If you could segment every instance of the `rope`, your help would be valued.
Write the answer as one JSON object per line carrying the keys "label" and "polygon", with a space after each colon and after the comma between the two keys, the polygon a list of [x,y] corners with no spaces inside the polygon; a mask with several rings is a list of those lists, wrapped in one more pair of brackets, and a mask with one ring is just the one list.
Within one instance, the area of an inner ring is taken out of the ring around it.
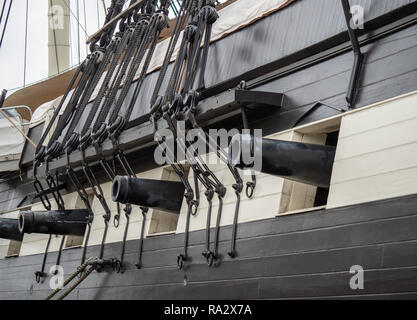
{"label": "rope", "polygon": [[[131,36],[131,32],[129,28],[122,36],[121,40],[116,39],[116,45],[117,49],[114,55],[113,59],[100,89],[95,100],[82,130],[81,131],[81,135],[84,136],[87,132],[88,129],[92,129],[92,124],[95,117],[99,118],[101,113],[99,109],[102,104],[102,101],[106,93],[109,89],[109,84],[114,75],[114,72],[122,55],[125,48]],[[128,53],[126,51],[125,55]]]}
{"label": "rope", "polygon": [[[80,45],[80,27],[81,25],[79,21],[79,0],[77,0],[76,3],[76,9],[77,15],[76,19],[78,24],[77,31],[77,38],[78,56],[78,60],[79,64],[81,60]],[[87,32],[84,30],[86,34],[87,36]]]}
{"label": "rope", "polygon": [[104,1],[104,0],[102,0],[102,2],[105,16],[107,13],[106,9],[106,5]]}
{"label": "rope", "polygon": [[[96,260],[98,259],[96,258],[89,258],[80,266],[77,269],[72,275],[64,281],[62,288],[58,288],[51,292],[45,299],[45,300],[49,300],[55,296],[58,293],[66,286],[77,276],[82,272],[84,271],[86,267],[90,264],[91,261]],[[73,290],[72,288],[71,292]]]}
{"label": "rope", "polygon": [[6,17],[5,23],[2,34],[0,42],[0,48],[1,48],[3,41],[6,29],[7,26],[10,13],[13,2],[13,0],[11,0],[9,5]]}
{"label": "rope", "polygon": [[59,297],[58,298],[57,300],[62,300],[67,296],[82,282],[95,270],[97,269],[97,266],[92,266],[91,268],[87,270],[87,272],[82,275],[66,292]]}
{"label": "rope", "polygon": [[[87,22],[86,4],[86,2],[87,1],[83,0],[83,4],[84,16],[84,24],[86,32],[87,33],[88,33]],[[88,54],[88,46],[87,44],[85,45],[86,49],[86,54]]]}
{"label": "rope", "polygon": [[5,8],[7,1],[5,0],[3,0],[3,4],[2,9],[0,16],[0,27],[1,25],[2,19],[4,14]]}
{"label": "rope", "polygon": [[97,17],[98,29],[100,29],[100,21],[99,6],[99,0],[97,0],[96,3]]}
{"label": "rope", "polygon": [[24,86],[26,85],[26,81],[27,65],[27,44],[28,26],[28,8],[29,4],[28,0],[26,0],[26,15],[25,34],[25,38],[24,55]]}
{"label": "rope", "polygon": [[81,28],[84,32],[86,36],[86,40],[88,37],[88,35],[86,30],[85,30],[77,17],[73,12],[70,7],[65,0],[64,3],[69,10],[71,15],[72,15],[77,22],[79,27],[81,27]]}

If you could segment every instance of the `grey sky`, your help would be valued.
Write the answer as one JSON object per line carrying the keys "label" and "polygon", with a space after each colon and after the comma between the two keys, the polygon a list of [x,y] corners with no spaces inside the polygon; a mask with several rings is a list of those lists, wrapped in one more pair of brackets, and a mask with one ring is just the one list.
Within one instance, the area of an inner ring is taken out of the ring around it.
{"label": "grey sky", "polygon": [[[2,48],[0,48],[0,90],[4,88],[9,89],[23,86],[25,33],[25,22],[26,0],[14,0]],[[29,0],[28,33],[27,62],[27,84],[38,81],[47,77],[48,73],[48,0]],[[84,1],[86,6],[87,24],[87,33],[92,34],[98,29],[97,8],[97,0],[83,0],[78,0],[80,5],[80,23],[84,26]],[[78,64],[77,41],[77,22],[71,14],[71,20],[72,64]],[[86,38],[84,31],[80,28],[81,48],[81,58],[85,57],[86,49],[84,42]],[[99,0],[99,11],[101,24],[104,19],[104,11],[101,0]],[[71,0],[71,9],[76,15],[76,4],[77,0]],[[112,0],[106,0],[107,7]],[[1,6],[4,1],[0,1]]]}
{"label": "grey sky", "polygon": [[[24,66],[25,30],[26,0],[14,0],[3,44],[0,50],[0,90],[4,88],[9,90],[22,87],[24,82]],[[47,78],[48,74],[48,4],[49,0],[28,0],[29,5],[28,26],[27,60],[26,85]],[[78,24],[75,18],[76,14],[77,2],[79,3],[79,22],[86,31],[89,36],[97,31],[104,21],[105,13],[103,5],[101,0],[70,0],[71,14],[71,27],[70,31],[71,35],[71,66],[78,65],[78,43],[77,30]],[[80,45],[81,61],[85,58],[87,50],[85,43],[87,36],[83,29],[80,26]],[[84,3],[86,10],[86,27],[84,21]],[[110,6],[111,0],[105,0],[106,7]],[[130,1],[126,1],[126,8]],[[4,4],[1,0],[0,5]]]}

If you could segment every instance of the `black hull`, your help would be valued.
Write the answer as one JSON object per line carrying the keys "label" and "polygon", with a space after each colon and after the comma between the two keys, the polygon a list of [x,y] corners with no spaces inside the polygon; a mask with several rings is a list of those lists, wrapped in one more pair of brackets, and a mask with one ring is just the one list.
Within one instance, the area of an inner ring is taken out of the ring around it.
{"label": "black hull", "polygon": [[[162,236],[146,239],[144,244],[143,269],[137,270],[134,265],[137,258],[138,241],[127,242],[126,271],[123,275],[112,272],[92,273],[67,299],[233,299],[265,299],[344,298],[349,299],[362,298],[417,298],[417,195],[409,196],[342,208],[288,216],[238,225],[238,257],[232,261],[226,254],[230,246],[231,227],[222,227],[220,251],[224,259],[217,268],[207,266],[202,255],[204,235],[202,230],[190,234],[190,254],[193,260],[188,270],[179,271],[176,266],[176,257],[182,250],[183,234]],[[49,278],[41,285],[36,284],[33,273],[38,270],[43,255],[30,256],[0,260],[0,299],[43,299],[49,294]],[[68,277],[80,263],[81,248],[63,251],[62,262]],[[348,284],[352,276],[349,271],[353,265],[361,265],[364,270],[364,290],[352,290]],[[117,257],[120,253],[120,243],[106,245],[105,257]],[[50,253],[46,270],[55,263],[56,253]],[[90,247],[87,256],[97,256],[99,247]],[[184,286],[184,275],[188,283]]]}

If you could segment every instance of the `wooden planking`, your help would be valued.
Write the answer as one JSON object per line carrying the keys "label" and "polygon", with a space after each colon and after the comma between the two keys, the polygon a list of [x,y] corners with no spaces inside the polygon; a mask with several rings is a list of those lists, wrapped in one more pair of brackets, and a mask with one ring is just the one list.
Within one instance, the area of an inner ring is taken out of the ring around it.
{"label": "wooden planking", "polygon": [[[395,99],[387,103],[381,103],[377,107],[364,110],[359,113],[353,113],[345,118],[339,138],[347,138],[351,136],[361,134],[372,130],[381,129],[384,127],[412,120],[417,117],[417,112],[415,108],[415,102],[416,98],[415,95],[409,95],[401,99]],[[372,122],[368,122],[368,118],[372,118]],[[381,112],[381,108],[384,108],[383,112]],[[391,116],[387,117],[387,112]],[[401,109],[401,113],[397,111]]]}
{"label": "wooden planking", "polygon": [[[382,96],[388,96],[392,95],[395,90],[400,90],[400,92],[405,90],[409,90],[411,83],[415,83],[413,81],[415,72],[409,72],[409,73],[384,80],[382,83],[378,82],[379,83],[373,83],[369,84],[366,88],[367,92],[373,93],[371,96],[361,95],[361,103],[364,96],[365,99],[376,99],[380,100]],[[335,101],[339,100],[341,102],[343,98],[343,94],[335,97]],[[181,242],[181,237],[175,237],[176,240],[174,242],[178,244]],[[231,229],[225,229],[225,232],[229,233]],[[391,90],[386,90],[387,86]],[[276,227],[275,223],[273,227]],[[240,230],[241,225],[238,229]],[[325,83],[322,84],[325,85]]]}
{"label": "wooden planking", "polygon": [[[325,90],[318,90],[324,94],[318,98],[323,100],[336,98],[337,104],[344,104],[342,95],[346,90],[347,83],[349,79],[352,60],[351,52],[342,56],[346,57],[343,69],[344,71],[343,76],[336,87],[334,79],[328,79],[320,83]],[[378,90],[377,94],[371,91],[372,95],[369,99],[367,94],[361,94],[358,106],[362,106],[376,101],[380,101],[383,98],[387,98],[415,89],[415,81],[409,78],[405,83],[403,79],[398,79],[390,84],[390,90],[381,90],[383,84],[378,84],[375,86]],[[372,58],[376,52],[376,58],[379,58],[381,54],[379,48],[382,47],[388,47],[382,55],[396,54],[404,48],[401,45],[403,40],[405,48],[410,46],[409,39],[410,36],[407,29],[386,38],[391,40],[384,43],[376,42],[371,46],[367,47]],[[315,95],[311,96],[309,89],[305,93],[301,88],[300,92],[294,92],[288,99],[289,104],[295,108],[306,106],[314,102]],[[285,118],[284,113],[278,116],[262,122],[262,126],[266,129],[275,127],[275,131],[282,127],[287,128],[292,125]],[[301,83],[285,76],[279,84],[275,81],[270,84],[272,91],[287,91],[281,89],[282,83],[294,83],[294,88],[300,87]],[[320,65],[318,74],[324,73],[328,70],[332,70],[336,68],[340,62],[333,59],[331,61],[327,61]],[[323,117],[335,114],[335,111],[327,108],[321,108],[312,116],[314,120]],[[300,72],[301,78],[311,73],[310,68]],[[298,105],[298,97],[305,97],[305,100],[301,101],[302,105]],[[382,69],[383,62],[377,68]],[[306,110],[298,110],[301,114]],[[384,75],[384,79],[391,76]],[[403,63],[406,60],[397,60]],[[318,91],[316,87],[312,92]],[[138,133],[135,130],[135,138]],[[405,37],[401,38],[404,32]],[[372,90],[370,86],[367,90]],[[320,79],[325,79],[329,76],[322,78]],[[283,108],[283,112],[287,111]],[[333,89],[337,90],[334,93]],[[395,50],[392,48],[399,48]]]}
{"label": "wooden planking", "polygon": [[[396,201],[388,200],[356,206],[336,209],[283,217],[275,219],[240,224],[238,230],[238,239],[254,238],[263,237],[270,235],[287,235],[293,233],[298,233],[308,231],[319,231],[326,228],[349,226],[352,220],[356,221],[358,224],[369,223],[376,220],[385,220],[392,217],[403,218],[409,217],[415,215],[415,207],[414,196],[408,196]],[[145,240],[144,250],[150,254],[156,250],[162,252],[166,249],[175,249],[180,250],[183,244],[183,234],[178,235],[170,235],[151,238]],[[0,269],[15,267],[21,265],[37,265],[42,258],[39,256],[29,256],[16,259],[9,259],[1,261]],[[190,233],[190,245],[202,245],[204,242],[204,231],[199,231]],[[64,251],[63,259],[72,260],[80,259],[81,249],[74,249],[72,250]],[[120,252],[120,243],[106,244],[106,252],[109,256],[118,255]],[[220,236],[220,240],[226,242],[230,240],[231,234],[231,226],[222,228]],[[126,253],[136,253],[138,246],[137,241],[127,241]],[[98,246],[88,248],[89,255],[97,255],[98,251]],[[48,261],[51,263],[55,262],[56,256],[56,252],[52,252],[48,257]],[[324,212],[328,213],[325,220],[323,218]],[[201,251],[196,250],[196,253],[199,257]],[[378,215],[374,214],[378,211]]]}
{"label": "wooden planking", "polygon": [[[346,26],[340,2],[329,0],[304,0],[295,2],[289,6],[239,32],[235,32],[227,37],[227,41],[218,41],[211,46],[211,52],[209,56],[208,65],[213,72],[209,72],[206,76],[206,80],[210,85],[224,81],[224,74],[228,74],[226,79],[236,76],[256,67],[286,56],[312,45],[346,30]],[[364,7],[366,14],[366,20],[368,21],[384,13],[407,4],[412,1],[397,1],[395,2],[363,0],[355,2]],[[281,30],[281,32],[271,32],[271,30]],[[248,47],[248,43],[253,44]]]}
{"label": "wooden planking", "polygon": [[[4,212],[15,210],[18,205],[26,198],[30,201],[32,199],[34,191],[33,184],[32,182],[24,181],[23,183],[20,179],[16,178],[17,179],[11,179],[6,182],[0,182],[0,214]],[[25,205],[28,203],[25,201]]]}
{"label": "wooden planking", "polygon": [[[339,139],[339,143],[335,161],[338,161],[373,153],[384,150],[397,148],[401,146],[412,144],[417,141],[417,134],[415,128],[417,125],[417,117],[391,124],[380,128],[372,129],[362,133],[345,137]],[[380,112],[389,118],[391,113],[381,109]],[[341,131],[342,133],[344,128],[343,124],[345,117],[343,117]],[[402,113],[402,109],[398,108],[395,113]],[[417,101],[417,95],[414,95],[414,100]],[[348,119],[349,115],[345,118]]]}
{"label": "wooden planking", "polygon": [[266,299],[300,297],[335,296],[340,296],[346,294],[351,295],[355,292],[359,294],[366,294],[392,292],[398,293],[403,292],[415,291],[417,284],[415,274],[417,268],[400,268],[391,270],[372,270],[364,272],[365,285],[364,290],[351,290],[349,286],[349,281],[352,275],[348,272],[313,275],[301,275],[294,277],[284,277],[273,279],[267,279],[260,281],[259,297]]}
{"label": "wooden planking", "polygon": [[383,174],[417,167],[417,141],[411,144],[401,145],[383,150],[360,155],[353,158],[336,161],[334,165],[334,173],[332,176],[332,183],[337,184],[358,179],[375,176]]}
{"label": "wooden planking", "polygon": [[[417,93],[381,104],[357,113],[350,114],[342,118],[342,122],[340,131],[341,137],[338,143],[329,194],[328,207],[334,207],[398,196],[414,193],[417,189],[417,163],[415,159],[417,155],[417,133],[415,129],[417,125],[417,113],[413,107],[417,101]],[[355,129],[358,122],[357,132]],[[376,119],[370,122],[369,119]]]}
{"label": "wooden planking", "polygon": [[[290,39],[293,41],[287,41],[285,46],[281,45],[284,43],[275,37],[281,37],[281,33],[271,32],[265,33],[266,38],[272,37],[274,38],[264,40],[266,46],[279,44],[279,48],[273,48],[272,50],[264,49],[266,50],[259,49],[256,45],[254,48],[263,52],[263,54],[269,54],[273,55],[282,50],[284,55],[293,52],[290,50],[295,50],[298,48],[289,48],[294,42],[301,42],[295,46],[302,48],[314,41],[314,37],[317,37],[316,33],[321,33],[316,40],[324,39],[328,36],[331,36],[335,31],[334,27],[337,25],[335,33],[345,31],[346,27],[343,19],[336,18],[340,16],[342,18],[342,11],[340,7],[340,3],[336,3],[328,0],[321,0],[318,6],[315,1],[299,1],[285,9],[280,11],[276,14],[272,15],[271,17],[275,17],[273,21],[265,23],[270,24],[282,23],[285,25],[295,21],[291,15],[294,12],[298,10],[302,13],[310,15],[314,12],[317,12],[317,15],[322,14],[320,10],[324,11],[328,10],[332,13],[325,14],[326,18],[324,24],[322,20],[317,26],[318,20],[313,19],[312,22],[318,30],[308,29],[308,32],[313,32],[313,34],[304,39]],[[394,9],[413,2],[414,1],[398,1],[394,2],[390,1],[381,1],[372,3],[370,0],[367,0],[360,3],[370,11],[366,14],[367,19],[372,19],[382,14]],[[147,112],[141,103],[134,111],[133,119],[141,116]],[[226,59],[218,56],[214,59],[218,59],[222,62],[226,63],[229,68],[230,46],[224,50]],[[253,68],[253,64],[246,58],[240,63],[245,63],[244,68],[247,68],[247,64]],[[157,73],[153,73],[149,76],[151,77],[150,82],[154,82],[157,75]],[[213,70],[215,76],[219,76],[220,73],[215,70],[217,68],[208,68],[209,71]],[[252,36],[262,34],[264,33],[258,29]],[[263,23],[270,18],[269,17],[255,24],[255,26]],[[295,32],[286,26],[282,30],[290,32]],[[257,59],[256,55],[248,53],[251,58]],[[219,43],[227,39],[232,38],[234,34],[218,42]],[[242,73],[242,66],[239,66],[236,70]],[[243,33],[252,28],[248,28],[241,32],[237,32],[238,34]],[[300,19],[296,22],[302,21],[305,24],[306,19]],[[280,16],[289,14],[288,19]],[[149,100],[149,97],[145,97],[140,101]],[[300,31],[299,33],[303,35],[308,33]],[[219,65],[219,61],[215,61],[215,66]],[[30,152],[29,161],[32,156],[33,152]],[[329,20],[329,16],[333,17],[333,19]],[[278,29],[274,25],[273,30]],[[329,23],[326,28],[323,26]],[[233,59],[233,62],[240,59]],[[229,75],[225,75],[226,80]],[[152,84],[148,86],[152,89]],[[241,53],[242,55],[246,55],[246,53]],[[259,45],[264,44],[262,41]],[[247,40],[243,42],[247,44]],[[304,40],[308,42],[303,43]]]}
{"label": "wooden planking", "polygon": [[176,300],[189,299],[193,300],[200,299],[214,299],[218,300],[235,299],[271,299],[317,297],[338,297],[360,295],[366,294],[371,295],[381,294],[385,292],[393,294],[415,292],[417,284],[414,275],[416,268],[408,269],[401,269],[391,270],[373,270],[365,272],[366,286],[364,290],[353,291],[349,287],[349,280],[352,275],[348,272],[325,274],[301,275],[290,277],[285,277],[237,280],[196,283],[189,281],[186,287],[182,284],[142,286],[132,285],[128,287],[112,287],[78,290],[76,297],[80,299],[113,299],[117,300],[132,299],[165,299]]}
{"label": "wooden planking", "polygon": [[[321,229],[252,238],[241,239],[238,244],[239,256],[237,260],[224,262],[216,269],[209,269],[199,257],[202,247],[192,247],[191,254],[194,259],[191,268],[185,271],[189,282],[187,287],[182,286],[184,273],[176,270],[174,264],[170,267],[156,268],[149,265],[143,270],[135,270],[132,265],[124,275],[110,273],[94,274],[80,286],[72,298],[143,298],[211,298],[217,289],[222,298],[238,297],[237,286],[249,290],[239,297],[250,298],[272,298],[352,295],[352,291],[347,287],[349,278],[348,270],[352,264],[361,264],[365,269],[366,292],[357,292],[363,294],[395,293],[415,290],[415,282],[410,281],[415,270],[416,258],[411,254],[417,246],[417,242],[415,238],[416,220],[415,204],[417,200],[416,196],[390,200],[394,207],[390,207],[385,200],[372,208],[360,205],[345,211],[345,216],[351,223],[342,227],[323,228],[340,210],[330,210],[328,214],[319,214],[303,215],[281,218],[281,223],[295,219],[302,223],[299,227],[304,226],[312,227],[309,223],[304,224],[305,218],[321,218]],[[33,281],[32,272],[37,268],[24,266],[18,271],[10,266],[5,270],[13,272],[14,276],[4,277],[4,269],[0,269],[0,287],[7,290],[14,286],[20,288],[29,288]],[[178,249],[167,250],[147,251],[143,262],[155,264],[164,259],[156,255],[165,254],[167,260],[175,259]],[[374,219],[366,223],[360,222],[361,214],[355,214],[353,208],[362,211],[363,215],[373,215]],[[31,297],[43,297],[47,282],[43,285],[34,287],[35,293]],[[121,247],[113,244],[106,254],[112,255]],[[408,201],[414,214],[410,216],[398,217],[410,213],[406,208]],[[136,257],[132,254],[127,254],[127,261],[132,263]],[[76,262],[64,263],[71,269],[75,268]],[[266,231],[271,224],[263,221],[263,226]],[[404,211],[394,209],[400,202],[402,207]],[[9,296],[8,292],[0,294],[1,298]],[[40,264],[41,255],[26,258],[37,258]],[[380,282],[382,276],[389,281]],[[49,261],[53,261],[55,255],[51,255]],[[252,227],[259,222],[247,224]],[[220,251],[226,250],[223,243]],[[63,257],[67,262],[67,251]],[[16,277],[20,273],[28,276]],[[147,239],[148,243],[157,238]],[[43,295],[37,296],[38,289]],[[340,246],[340,249],[328,249]]]}
{"label": "wooden planking", "polygon": [[417,167],[386,173],[374,176],[357,179],[355,180],[333,185],[330,190],[328,203],[327,205],[329,208],[334,207],[350,205],[364,202],[393,197],[397,197],[402,195],[414,193],[416,191]]}
{"label": "wooden planking", "polygon": [[[309,273],[326,272],[346,271],[351,265],[358,264],[362,265],[367,269],[377,268],[381,265],[383,248],[382,246],[372,246],[374,247],[353,248],[336,250],[329,252],[324,251],[305,253],[250,259],[241,259],[236,263],[233,261],[227,261],[217,268],[209,268],[203,263],[194,265],[184,273],[177,270],[173,267],[169,267],[157,269],[153,268],[146,268],[142,270],[129,270],[124,273],[122,277],[112,277],[105,281],[107,286],[124,286],[133,283],[140,285],[150,285],[156,283],[163,284],[182,283],[185,273],[190,281],[197,282],[211,281],[234,280],[257,277],[269,277]],[[80,288],[86,288],[101,287],[104,281],[103,277],[97,273],[89,277],[89,281],[81,285]]]}
{"label": "wooden planking", "polygon": [[7,255],[10,242],[10,240],[2,239],[0,239],[0,259],[2,259],[6,257]]}

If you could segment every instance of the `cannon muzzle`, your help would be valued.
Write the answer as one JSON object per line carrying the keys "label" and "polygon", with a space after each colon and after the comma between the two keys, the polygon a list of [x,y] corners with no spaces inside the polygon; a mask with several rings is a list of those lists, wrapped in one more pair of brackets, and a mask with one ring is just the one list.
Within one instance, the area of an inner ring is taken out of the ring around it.
{"label": "cannon muzzle", "polygon": [[18,241],[22,241],[23,237],[23,235],[20,231],[18,225],[18,220],[16,219],[0,218],[0,238],[5,239]]}
{"label": "cannon muzzle", "polygon": [[19,225],[19,230],[23,233],[38,233],[43,234],[66,235],[80,236],[84,235],[89,215],[88,209],[77,209],[75,210],[42,211],[31,211],[21,212],[18,219]]}
{"label": "cannon muzzle", "polygon": [[179,213],[183,200],[185,188],[181,182],[132,178],[125,176],[118,176],[113,180],[112,193],[112,201],[119,202],[125,204],[129,204],[158,209],[175,213]]}
{"label": "cannon muzzle", "polygon": [[[234,167],[245,169],[253,169],[265,173],[282,177],[291,180],[324,188],[329,188],[336,148],[332,146],[328,146],[287,141],[256,138],[246,134],[240,134],[234,136],[229,146],[229,163]],[[262,165],[258,168],[255,164],[257,160],[247,163],[250,158],[254,158],[258,157]]]}

